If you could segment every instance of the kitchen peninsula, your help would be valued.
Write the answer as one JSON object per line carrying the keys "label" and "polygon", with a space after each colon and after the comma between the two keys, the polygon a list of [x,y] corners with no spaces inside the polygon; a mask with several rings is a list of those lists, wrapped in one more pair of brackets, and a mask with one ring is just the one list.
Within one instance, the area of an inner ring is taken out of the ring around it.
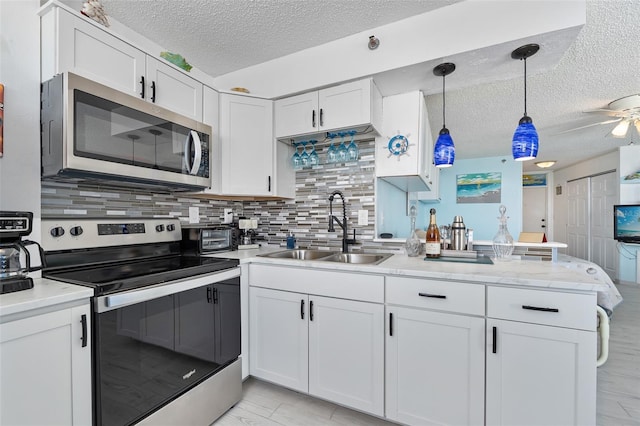
{"label": "kitchen peninsula", "polygon": [[557,262],[522,260],[496,261],[493,265],[437,262],[396,254],[377,265],[350,264],[317,260],[310,261],[264,257],[273,247],[239,253],[243,270],[244,327],[244,376],[251,375],[305,393],[408,425],[432,422],[443,424],[513,424],[526,418],[533,424],[595,424],[597,325],[596,304],[616,305],[617,291],[610,295],[611,281],[596,264],[561,255]]}

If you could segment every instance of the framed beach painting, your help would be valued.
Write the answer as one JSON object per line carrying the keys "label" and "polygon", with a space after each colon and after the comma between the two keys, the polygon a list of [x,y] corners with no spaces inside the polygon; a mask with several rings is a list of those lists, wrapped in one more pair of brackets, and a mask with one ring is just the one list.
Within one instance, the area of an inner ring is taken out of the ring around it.
{"label": "framed beach painting", "polygon": [[523,187],[532,187],[547,186],[547,173],[541,173],[539,174],[523,174],[522,179],[523,177]]}
{"label": "framed beach painting", "polygon": [[482,173],[462,174],[456,176],[456,193],[457,203],[501,203],[501,172],[490,172],[488,173]]}

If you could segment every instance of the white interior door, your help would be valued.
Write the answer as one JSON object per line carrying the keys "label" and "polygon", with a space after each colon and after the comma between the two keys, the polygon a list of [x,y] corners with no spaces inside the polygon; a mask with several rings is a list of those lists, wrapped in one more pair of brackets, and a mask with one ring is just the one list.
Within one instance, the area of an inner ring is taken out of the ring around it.
{"label": "white interior door", "polygon": [[551,237],[548,232],[547,223],[547,187],[523,187],[523,226],[522,228],[524,232],[543,232],[547,234],[547,238],[550,239]]}
{"label": "white interior door", "polygon": [[618,278],[618,252],[616,248],[616,242],[613,238],[613,206],[616,202],[617,198],[617,180],[615,172],[611,172],[602,175],[591,177],[591,203],[590,226],[591,261],[597,264],[613,279]]}
{"label": "white interior door", "polygon": [[590,260],[589,245],[589,198],[590,194],[589,189],[590,178],[585,178],[573,181],[567,183],[568,203],[567,238],[567,254],[576,257],[587,260]]}

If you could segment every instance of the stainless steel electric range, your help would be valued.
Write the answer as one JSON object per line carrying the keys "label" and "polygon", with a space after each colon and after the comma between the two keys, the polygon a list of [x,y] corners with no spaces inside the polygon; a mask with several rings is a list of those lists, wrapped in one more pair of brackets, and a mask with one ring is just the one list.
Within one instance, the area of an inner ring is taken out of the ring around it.
{"label": "stainless steel electric range", "polygon": [[47,265],[43,277],[94,288],[92,304],[93,402],[94,424],[101,426],[118,426],[135,424],[196,425],[210,424],[241,398],[240,340],[240,269],[236,260],[185,255],[180,250],[181,230],[179,221],[174,219],[42,219],[43,245]]}

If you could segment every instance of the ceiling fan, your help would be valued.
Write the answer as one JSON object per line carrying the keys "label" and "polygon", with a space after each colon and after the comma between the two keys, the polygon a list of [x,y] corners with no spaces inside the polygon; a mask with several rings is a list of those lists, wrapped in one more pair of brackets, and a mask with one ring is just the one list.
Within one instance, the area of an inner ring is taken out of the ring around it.
{"label": "ceiling fan", "polygon": [[606,108],[602,108],[586,111],[586,113],[601,113],[613,118],[605,120],[600,122],[574,128],[559,133],[561,134],[595,126],[614,123],[618,123],[611,132],[612,137],[621,138],[626,137],[630,127],[634,127],[640,137],[640,94],[635,94],[611,101]]}

